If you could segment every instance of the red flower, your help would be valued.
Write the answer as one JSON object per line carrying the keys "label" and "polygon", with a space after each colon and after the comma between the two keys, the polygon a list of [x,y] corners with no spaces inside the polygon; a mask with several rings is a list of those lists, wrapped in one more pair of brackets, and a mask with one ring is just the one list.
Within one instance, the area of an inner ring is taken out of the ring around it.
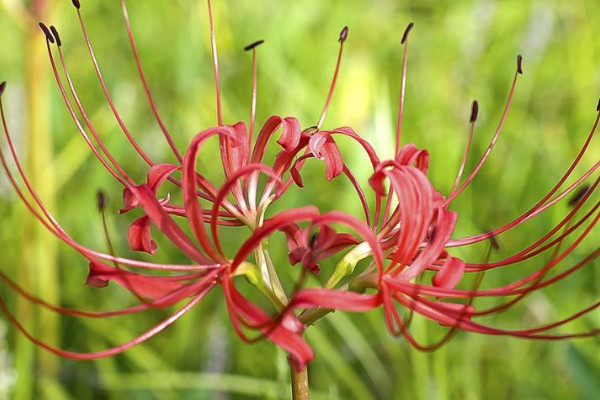
{"label": "red flower", "polygon": [[[452,255],[452,248],[489,240],[546,211],[574,191],[599,167],[600,161],[579,177],[572,177],[598,123],[598,117],[577,158],[555,187],[527,212],[501,227],[472,237],[452,238],[459,213],[448,208],[478,174],[499,136],[513,98],[517,76],[522,72],[520,56],[505,110],[490,145],[470,175],[461,183],[479,105],[473,102],[468,145],[452,191],[446,197],[436,190],[427,176],[429,154],[411,144],[401,146],[401,135],[409,26],[403,38],[404,59],[395,153],[393,159],[381,161],[369,142],[351,128],[322,129],[340,67],[342,50],[349,31],[345,27],[340,36],[340,54],[327,100],[317,126],[303,130],[297,118],[271,116],[254,137],[256,82],[253,78],[252,112],[249,126],[242,122],[227,126],[222,121],[215,38],[211,27],[217,95],[217,124],[196,134],[183,154],[177,149],[154,104],[138,55],[124,0],[122,4],[126,25],[140,77],[155,118],[178,164],[158,163],[151,159],[131,136],[110,97],[88,37],[78,1],[74,1],[92,61],[108,104],[126,137],[148,167],[146,182],[136,183],[105,146],[79,100],[62,53],[62,43],[55,28],[40,25],[46,37],[50,62],[65,104],[80,133],[102,165],[123,185],[123,214],[136,209],[143,213],[129,227],[128,238],[131,249],[153,254],[158,250],[151,229],[167,237],[192,263],[185,265],[155,263],[124,258],[90,249],[73,240],[44,206],[21,168],[2,112],[2,123],[12,158],[25,185],[24,191],[9,168],[3,153],[1,160],[7,176],[29,211],[54,235],[90,261],[87,284],[101,288],[114,281],[140,300],[140,306],[98,314],[52,306],[19,288],[2,273],[0,277],[17,292],[36,303],[62,313],[90,317],[107,317],[184,303],[171,317],[125,344],[95,353],[75,353],[53,348],[28,334],[4,304],[0,305],[14,325],[37,344],[60,355],[84,360],[116,354],[154,335],[186,313],[214,287],[221,284],[234,330],[247,342],[266,337],[288,352],[295,367],[301,368],[313,358],[312,350],[302,337],[304,329],[331,310],[366,311],[382,306],[385,312],[385,322],[392,333],[404,335],[415,347],[430,348],[415,341],[400,314],[400,309],[418,313],[445,326],[482,333],[537,338],[560,338],[598,334],[598,330],[561,334],[548,332],[599,306],[598,301],[570,317],[538,327],[510,331],[476,322],[477,317],[508,309],[533,291],[540,290],[588,265],[600,252],[595,251],[582,261],[553,274],[594,227],[600,217],[597,203],[582,217],[577,216],[599,184],[598,178],[572,202],[573,208],[556,227],[515,254],[500,261],[471,263]],[[348,179],[364,212],[361,218],[338,211],[322,212],[313,205],[271,213],[269,206],[284,197],[293,184],[303,187],[302,169],[312,159],[325,164],[325,180]],[[549,250],[552,257],[537,270],[508,285],[483,289],[463,287],[463,276],[519,263]],[[360,182],[346,164],[335,139],[340,136],[350,139],[361,148],[372,177],[366,182]],[[210,137],[218,138],[224,181],[212,182],[196,165],[204,145]],[[272,316],[238,291],[235,281],[243,276],[270,301],[277,313]],[[225,254],[219,234],[219,227],[240,231],[248,227],[248,238],[234,254]],[[282,260],[272,261],[269,251],[269,238],[284,234],[288,244],[289,266]],[[286,289],[278,278],[278,270],[297,264],[303,265],[297,285]],[[181,191],[182,205],[157,195],[167,181]],[[305,288],[303,278],[307,270],[324,277],[322,288]],[[487,309],[477,309],[472,301],[479,297],[498,297],[501,304]],[[271,166],[265,159],[266,146],[275,140],[280,148]],[[256,42],[246,48],[253,52],[253,76],[256,77]],[[193,236],[186,234],[175,219],[185,219]],[[576,181],[562,190],[567,179]],[[431,284],[422,281],[423,277],[431,277]]]}

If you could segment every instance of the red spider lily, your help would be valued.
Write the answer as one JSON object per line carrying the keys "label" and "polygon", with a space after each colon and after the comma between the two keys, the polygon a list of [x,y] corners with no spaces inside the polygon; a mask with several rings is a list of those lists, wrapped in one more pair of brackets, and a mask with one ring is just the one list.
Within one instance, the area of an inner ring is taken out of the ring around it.
{"label": "red spider lily", "polygon": [[[92,62],[104,94],[114,116],[131,145],[148,166],[146,181],[140,184],[129,175],[103,143],[79,99],[62,52],[62,43],[56,28],[39,24],[45,35],[50,63],[69,114],[94,155],[123,187],[123,214],[140,207],[144,214],[129,227],[128,238],[131,249],[153,254],[158,250],[150,230],[158,230],[192,262],[184,265],[154,263],[120,257],[91,249],[71,239],[40,200],[22,168],[9,133],[0,99],[5,137],[19,176],[12,175],[4,154],[0,153],[4,171],[27,208],[50,232],[89,260],[88,285],[103,287],[114,281],[140,300],[140,305],[110,312],[89,312],[52,306],[22,289],[0,272],[0,278],[21,295],[39,305],[69,315],[101,318],[184,304],[167,319],[127,343],[100,352],[76,353],[55,348],[30,335],[0,300],[0,306],[13,324],[35,343],[59,355],[79,359],[91,359],[119,353],[155,335],[195,306],[214,286],[222,285],[232,325],[242,339],[249,342],[266,337],[289,353],[292,364],[300,370],[313,358],[312,350],[301,336],[306,327],[333,310],[364,311],[383,306],[387,328],[395,335],[404,335],[416,348],[433,349],[445,341],[456,328],[481,333],[543,339],[555,339],[596,335],[600,330],[570,333],[549,332],[600,306],[599,301],[566,318],[544,325],[516,330],[502,329],[476,322],[476,317],[504,311],[521,301],[528,293],[545,288],[588,265],[600,253],[598,249],[576,264],[564,267],[564,262],[593,229],[599,219],[598,204],[587,204],[600,179],[585,187],[583,183],[600,167],[600,161],[564,188],[587,149],[600,118],[600,111],[577,157],[555,186],[533,206],[514,220],[494,230],[465,238],[452,238],[459,214],[448,208],[477,175],[497,141],[508,114],[518,77],[522,73],[520,56],[503,115],[486,151],[467,178],[462,180],[478,110],[477,102],[473,103],[466,149],[452,190],[445,196],[435,189],[427,176],[429,154],[411,144],[401,146],[409,25],[401,41],[404,47],[395,152],[392,160],[380,160],[372,146],[360,134],[348,127],[322,129],[340,69],[342,50],[349,31],[345,27],[339,36],[340,50],[329,93],[317,125],[303,130],[297,118],[270,116],[255,136],[256,82],[256,42],[245,48],[254,55],[250,123],[224,124],[221,113],[217,46],[210,16],[216,95],[217,124],[196,134],[183,154],[178,150],[155,105],[140,61],[125,2],[121,1],[127,31],[142,84],[154,116],[178,164],[157,163],[146,154],[124,124],[106,86],[85,27],[79,1],[73,0]],[[302,170],[313,158],[325,164],[325,180],[348,179],[364,212],[360,218],[337,210],[323,212],[313,205],[271,213],[268,207],[285,196],[292,185],[303,187]],[[495,262],[470,263],[451,255],[451,248],[491,240],[546,211],[572,193],[576,193],[571,210],[556,227],[511,256]],[[500,287],[463,289],[464,276],[520,263],[548,251],[552,256],[534,272]],[[415,341],[400,310],[412,311],[450,328],[444,340],[429,346]],[[335,138],[345,136],[361,147],[372,173],[368,182],[359,182],[347,165]],[[196,166],[205,142],[212,138],[218,139],[224,179],[220,182],[211,181]],[[220,228],[248,232],[247,238],[234,254],[227,254],[220,240]],[[271,304],[274,311],[263,309],[237,289],[235,281],[244,276]],[[272,260],[269,251],[269,238],[282,234],[287,240],[289,260]],[[302,264],[295,287],[285,289],[278,275],[295,264]],[[161,188],[168,183],[182,192],[183,204],[157,196]],[[472,302],[479,297],[497,297],[501,303],[489,309],[477,309]],[[308,272],[324,278],[321,287],[308,287],[305,279]],[[267,146],[275,141],[280,148],[272,164],[266,161]],[[333,270],[324,268],[326,259],[335,262]],[[421,282],[427,276],[431,277],[431,284]],[[152,274],[155,269],[169,274]]]}

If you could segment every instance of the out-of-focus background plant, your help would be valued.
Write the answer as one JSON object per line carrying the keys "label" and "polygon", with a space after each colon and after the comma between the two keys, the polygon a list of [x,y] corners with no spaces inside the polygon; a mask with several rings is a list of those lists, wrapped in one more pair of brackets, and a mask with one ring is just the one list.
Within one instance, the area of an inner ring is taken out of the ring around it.
{"label": "out-of-focus background plant", "polygon": [[[479,155],[488,143],[505,101],[517,53],[523,53],[525,73],[519,84],[510,117],[492,158],[469,189],[451,207],[460,212],[457,235],[473,234],[510,220],[540,198],[569,164],[590,127],[600,87],[600,30],[595,17],[600,10],[594,1],[373,1],[347,0],[343,2],[222,0],[214,2],[225,122],[248,120],[252,58],[242,48],[257,39],[266,40],[259,53],[258,124],[272,114],[296,116],[305,127],[315,124],[327,92],[337,53],[336,39],[343,25],[351,27],[341,73],[326,126],[350,125],[370,140],[381,154],[391,155],[401,60],[400,38],[409,20],[415,22],[411,43],[403,138],[431,151],[430,179],[443,194],[450,190],[464,147],[471,100],[479,100],[480,114],[472,152]],[[315,399],[431,399],[594,398],[600,390],[599,338],[567,342],[534,342],[461,333],[436,353],[421,353],[387,333],[379,311],[361,315],[334,313],[308,332],[307,338],[318,356],[309,366],[312,394]],[[232,331],[220,293],[214,293],[163,334],[119,356],[92,362],[77,362],[46,354],[0,320],[0,393],[16,399],[187,399],[282,398],[289,392],[286,356],[269,342],[245,346]],[[59,27],[65,51],[86,106],[108,145],[130,172],[142,161],[133,156],[113,120],[89,62],[71,1],[1,0],[0,5],[0,78],[11,85],[4,98],[9,121],[31,178],[43,199],[73,236],[91,247],[107,249],[95,198],[98,188],[106,190],[112,212],[121,207],[120,190],[91,156],[69,118],[50,73],[37,20],[42,19]],[[148,0],[129,3],[129,10],[145,70],[163,118],[182,149],[196,131],[215,124],[214,96],[205,1]],[[0,268],[49,301],[82,308],[118,308],[131,299],[117,287],[101,290],[84,286],[87,262],[49,235],[29,216],[2,175],[0,179]],[[85,0],[87,25],[106,80],[127,125],[155,159],[170,160],[168,150],[151,115],[138,80],[118,2]],[[0,286],[0,292],[22,321],[44,340],[83,351],[118,344],[135,335],[143,319],[163,317],[162,311],[114,320],[88,321],[42,313]],[[498,315],[506,327],[513,318],[526,318],[529,324],[578,309],[600,296],[594,265],[548,291],[530,298],[525,313]],[[534,234],[555,225],[563,211],[557,210],[501,239],[500,256]],[[112,239],[123,255],[128,251],[125,238],[129,220],[112,215],[108,221]],[[314,190],[303,195],[320,205],[345,204],[345,193]],[[412,328],[420,338],[439,338],[440,328],[416,317]],[[574,324],[583,330],[600,325],[597,312]],[[457,255],[472,259],[483,256],[485,248],[475,247]],[[162,249],[158,257],[175,262],[180,255]],[[486,275],[486,281],[508,281],[500,273]],[[574,260],[589,251],[593,243],[580,249]],[[598,157],[593,149],[582,169]],[[208,167],[213,160],[200,160]]]}

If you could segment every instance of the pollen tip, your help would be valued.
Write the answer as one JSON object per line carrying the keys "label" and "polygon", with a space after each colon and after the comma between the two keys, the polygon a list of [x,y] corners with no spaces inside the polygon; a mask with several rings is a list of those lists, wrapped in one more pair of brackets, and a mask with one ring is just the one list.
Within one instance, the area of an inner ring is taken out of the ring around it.
{"label": "pollen tip", "polygon": [[574,195],[570,198],[568,202],[568,206],[572,208],[576,206],[587,193],[590,189],[590,185],[586,183],[586,185],[581,186]]}
{"label": "pollen tip", "polygon": [[498,241],[495,236],[496,235],[490,235],[489,237],[490,243],[493,249],[497,251],[500,250],[500,245]]}
{"label": "pollen tip", "polygon": [[410,32],[413,28],[414,27],[414,23],[412,22],[410,22],[406,28],[404,32],[402,37],[401,44],[403,45],[406,43],[408,36]]}
{"label": "pollen tip", "polygon": [[79,0],[72,0],[73,5],[78,9],[80,9],[81,5]]}
{"label": "pollen tip", "polygon": [[97,191],[97,206],[99,211],[102,212],[106,209],[107,204],[107,200],[105,192],[101,189]]}
{"label": "pollen tip", "polygon": [[6,81],[4,81],[0,83],[0,97],[2,96],[6,88]]}
{"label": "pollen tip", "polygon": [[342,43],[347,39],[349,29],[348,26],[345,26],[340,33],[339,38],[339,42]]}
{"label": "pollen tip", "polygon": [[249,51],[264,43],[264,40],[259,40],[250,44],[245,47],[244,46],[244,51]]}
{"label": "pollen tip", "polygon": [[43,22],[39,22],[39,26],[44,34],[45,34],[47,40],[51,43],[55,43],[55,40],[52,34],[48,28]]}
{"label": "pollen tip", "polygon": [[57,46],[59,46],[59,48],[62,44],[59,34],[56,28],[52,25],[51,24],[50,29],[56,41]]}
{"label": "pollen tip", "polygon": [[519,54],[517,58],[517,71],[519,74],[523,74],[522,65],[523,56]]}
{"label": "pollen tip", "polygon": [[472,106],[471,113],[469,121],[470,123],[474,123],[477,119],[478,115],[478,111],[479,107],[478,108],[478,103],[475,99],[475,101],[473,101]]}

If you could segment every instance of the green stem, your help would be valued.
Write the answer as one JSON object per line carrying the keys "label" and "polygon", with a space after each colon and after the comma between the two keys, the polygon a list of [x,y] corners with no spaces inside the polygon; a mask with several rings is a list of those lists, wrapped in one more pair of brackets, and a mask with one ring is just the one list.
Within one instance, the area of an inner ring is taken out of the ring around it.
{"label": "green stem", "polygon": [[290,364],[291,374],[292,398],[294,400],[309,400],[309,393],[308,376],[307,367],[305,366],[302,370],[298,371]]}

